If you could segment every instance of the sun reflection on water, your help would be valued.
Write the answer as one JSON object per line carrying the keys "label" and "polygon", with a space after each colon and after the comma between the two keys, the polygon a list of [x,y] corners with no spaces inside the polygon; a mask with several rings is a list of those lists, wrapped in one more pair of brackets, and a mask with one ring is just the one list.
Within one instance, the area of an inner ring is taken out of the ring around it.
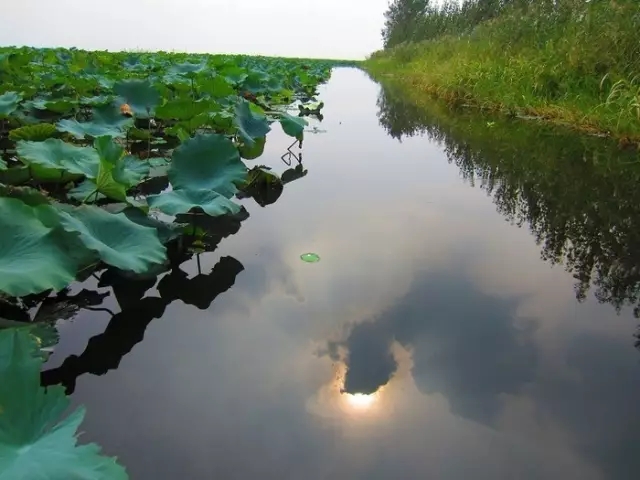
{"label": "sun reflection on water", "polygon": [[377,395],[375,393],[371,394],[355,393],[356,394],[344,393],[345,398],[350,407],[357,410],[367,410],[371,408],[375,403],[377,399]]}

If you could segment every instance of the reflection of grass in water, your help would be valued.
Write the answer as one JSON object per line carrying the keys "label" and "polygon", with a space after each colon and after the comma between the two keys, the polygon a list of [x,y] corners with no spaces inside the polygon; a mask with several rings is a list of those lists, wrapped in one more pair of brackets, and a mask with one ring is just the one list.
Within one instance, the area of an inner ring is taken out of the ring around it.
{"label": "reflection of grass in water", "polygon": [[640,163],[636,152],[618,149],[615,143],[591,136],[581,136],[534,121],[513,121],[491,117],[482,113],[472,114],[468,111],[454,112],[444,104],[421,98],[394,85],[386,84],[378,102],[380,123],[396,138],[424,133],[443,146],[450,162],[456,164],[467,181],[474,185],[478,183],[493,199],[500,213],[515,224],[528,226],[542,250],[542,257],[553,263],[563,263],[576,279],[576,296],[583,300],[591,286],[600,302],[611,303],[617,310],[626,305],[636,306],[636,316],[640,299],[640,227]]}
{"label": "reflection of grass in water", "polygon": [[398,24],[388,50],[375,53],[367,63],[368,68],[377,74],[392,73],[420,92],[432,94],[454,103],[468,103],[499,111],[540,116],[550,120],[566,122],[587,131],[612,132],[619,137],[640,142],[640,58],[637,52],[637,34],[640,23],[636,1],[620,0],[613,2],[577,2],[573,0],[560,0],[553,2],[525,2],[525,8],[508,8],[519,2],[493,2],[466,0],[462,8],[451,2],[442,7],[428,6],[425,14],[409,17],[416,25],[409,29]]}

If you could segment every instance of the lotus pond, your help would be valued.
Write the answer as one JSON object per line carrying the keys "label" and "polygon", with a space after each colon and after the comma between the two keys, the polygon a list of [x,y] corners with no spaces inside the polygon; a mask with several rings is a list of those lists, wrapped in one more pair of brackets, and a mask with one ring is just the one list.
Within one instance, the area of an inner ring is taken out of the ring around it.
{"label": "lotus pond", "polygon": [[633,479],[640,465],[633,449],[640,439],[640,351],[635,347],[640,299],[640,207],[637,151],[623,151],[606,141],[528,122],[497,119],[415,102],[395,84],[378,84],[357,68],[325,61],[161,54],[111,54],[64,50],[0,49],[0,116],[2,120],[0,190],[0,479],[328,479],[520,478]]}

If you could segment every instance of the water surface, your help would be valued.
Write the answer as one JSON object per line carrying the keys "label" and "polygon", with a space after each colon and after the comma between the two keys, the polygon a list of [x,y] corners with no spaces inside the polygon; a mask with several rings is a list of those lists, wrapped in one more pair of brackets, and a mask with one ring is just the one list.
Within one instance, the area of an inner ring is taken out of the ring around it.
{"label": "water surface", "polygon": [[[105,296],[101,305],[60,324],[61,340],[43,373],[44,383],[64,382],[75,404],[87,405],[83,441],[97,441],[107,454],[118,456],[134,479],[503,479],[632,479],[640,466],[640,353],[634,346],[637,321],[632,312],[638,300],[640,228],[637,170],[617,168],[634,157],[610,148],[603,140],[575,136],[529,123],[512,124],[466,115],[443,117],[412,105],[396,90],[378,85],[357,69],[338,69],[320,94],[326,106],[319,133],[307,134],[302,151],[305,176],[287,184],[278,201],[263,207],[245,198],[248,217],[213,224],[215,250],[180,264],[159,280],[128,282],[119,277],[91,278],[71,293],[87,288]],[[289,167],[279,160],[290,142],[279,130],[269,137],[264,162],[283,172]],[[320,263],[303,263],[300,254],[318,252]]]}

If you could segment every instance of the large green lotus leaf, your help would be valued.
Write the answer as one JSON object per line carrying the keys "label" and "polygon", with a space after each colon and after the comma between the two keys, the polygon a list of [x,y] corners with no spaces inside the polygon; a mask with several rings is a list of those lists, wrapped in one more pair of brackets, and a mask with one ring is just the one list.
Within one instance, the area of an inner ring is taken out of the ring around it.
{"label": "large green lotus leaf", "polygon": [[72,198],[80,202],[85,203],[95,202],[107,198],[103,194],[97,191],[97,186],[94,180],[86,179],[67,192],[67,197]]}
{"label": "large green lotus leaf", "polygon": [[30,207],[18,198],[0,198],[0,229],[3,233],[0,237],[0,291],[12,296],[22,296],[51,289],[61,290],[74,280],[77,267],[76,262],[68,255],[64,245],[64,237],[60,232],[44,225],[40,217],[46,207]]}
{"label": "large green lotus leaf", "polygon": [[240,212],[240,206],[230,200],[224,196],[210,190],[173,190],[159,195],[155,195],[147,197],[148,205],[154,208],[157,208],[164,213],[171,215],[176,215],[189,212],[195,208],[200,208],[206,213],[211,216],[218,216],[228,214],[234,214]]}
{"label": "large green lotus leaf", "polygon": [[13,113],[17,108],[22,98],[18,93],[14,92],[6,92],[0,96],[0,117],[7,117]]}
{"label": "large green lotus leaf", "polygon": [[228,198],[232,196],[237,190],[235,183],[243,183],[246,177],[246,168],[240,157],[239,152],[231,140],[220,134],[199,134],[187,140],[174,150],[172,158],[172,163],[168,173],[169,179],[175,190],[213,190]]}
{"label": "large green lotus leaf", "polygon": [[115,166],[120,159],[124,156],[124,148],[113,140],[110,136],[102,136],[94,139],[94,147],[98,154],[99,158],[108,162]]}
{"label": "large green lotus leaf", "polygon": [[160,242],[164,244],[179,237],[181,234],[181,226],[174,224],[168,224],[151,216],[149,216],[140,209],[133,207],[128,207],[121,212],[130,220],[139,225],[155,229],[158,235]]}
{"label": "large green lotus leaf", "polygon": [[197,74],[202,72],[209,67],[207,67],[206,63],[198,63],[185,62],[173,65],[169,70],[169,74],[179,75],[184,76],[188,78],[192,78]]}
{"label": "large green lotus leaf", "polygon": [[61,114],[69,112],[74,109],[77,104],[76,102],[70,99],[51,99],[39,98],[29,102],[28,104],[39,110],[47,110],[52,112]]}
{"label": "large green lotus leaf", "polygon": [[17,144],[16,151],[22,162],[28,165],[36,164],[49,169],[62,170],[74,174],[79,174],[95,178],[97,175],[99,160],[99,156],[94,149],[87,147],[81,147],[69,144],[59,139],[48,139],[42,142],[20,141]]}
{"label": "large green lotus leaf", "polygon": [[[32,323],[27,321],[18,321],[5,319],[0,316],[0,333],[5,329],[20,329],[31,335],[36,343],[39,351],[33,353],[39,356],[45,361],[59,341],[59,333],[53,323],[48,323],[37,321],[37,320]],[[55,322],[56,318],[51,322]]]}
{"label": "large green lotus leaf", "polygon": [[303,138],[304,128],[309,124],[304,118],[300,117],[296,117],[291,115],[287,113],[282,113],[280,119],[280,123],[284,132],[288,135],[297,139],[300,140]]}
{"label": "large green lotus leaf", "polygon": [[9,139],[15,142],[21,141],[42,141],[52,137],[58,132],[55,125],[48,123],[37,123],[39,124],[25,126],[14,129],[9,132]]}
{"label": "large green lotus leaf", "polygon": [[127,188],[131,188],[141,182],[145,178],[149,176],[150,170],[150,165],[134,156],[130,156],[128,155],[121,158],[116,165],[113,171],[113,177],[115,181],[126,186]]}
{"label": "large green lotus leaf", "polygon": [[154,87],[149,80],[131,79],[118,81],[114,85],[114,92],[121,97],[124,103],[128,104],[134,114],[140,118],[148,118],[154,114],[154,109],[161,102],[161,97],[159,93]]}
{"label": "large green lotus leaf", "polygon": [[257,94],[266,91],[267,89],[266,87],[269,81],[269,77],[266,73],[258,71],[252,71],[243,82],[242,87],[245,90]]}
{"label": "large green lotus leaf", "polygon": [[167,120],[171,119],[182,120],[186,120],[208,112],[219,110],[219,107],[209,99],[196,101],[186,98],[173,99],[156,109],[156,118]]}
{"label": "large green lotus leaf", "polygon": [[83,174],[75,174],[62,170],[55,169],[35,164],[30,165],[25,167],[29,173],[31,178],[41,183],[52,183],[65,184],[71,181],[75,181],[83,178]]}
{"label": "large green lotus leaf", "polygon": [[91,121],[85,122],[79,122],[74,119],[64,119],[59,121],[56,126],[59,131],[69,133],[79,139],[83,139],[87,136],[95,138],[102,136],[110,136],[116,138],[120,138],[126,136],[126,130],[134,125],[134,120],[121,114],[119,108],[111,104],[93,109],[93,117]]}
{"label": "large green lotus leaf", "polygon": [[241,197],[246,195],[253,197],[256,202],[263,207],[274,203],[281,195],[283,191],[283,184],[279,176],[266,167],[258,166],[251,169],[248,173],[247,183],[242,188],[242,192]]}
{"label": "large green lotus leaf", "polygon": [[83,97],[79,99],[78,103],[81,105],[96,106],[104,106],[113,102],[114,98],[109,95],[97,95],[95,96],[87,97]]}
{"label": "large green lotus leaf", "polygon": [[266,137],[267,136],[255,139],[254,145],[250,147],[247,145],[242,145],[238,148],[240,153],[241,157],[248,160],[252,160],[260,157],[263,153],[265,148],[266,142]]}
{"label": "large green lotus leaf", "polygon": [[[124,158],[124,149],[119,145],[110,137],[106,136],[98,137],[94,142],[94,146],[99,158],[99,165],[96,177],[90,179],[89,184],[94,183],[94,196],[92,197],[89,191],[83,201],[92,200],[97,202],[99,193],[109,198],[125,202],[127,201],[126,190],[130,186],[128,182],[133,178],[137,176],[136,172],[132,172],[128,171]],[[89,189],[88,184],[85,182],[74,189],[73,195],[77,197]]]}
{"label": "large green lotus leaf", "polygon": [[198,84],[201,92],[204,92],[214,98],[221,98],[236,94],[235,90],[227,78],[220,75],[216,75],[207,79],[199,80]]}
{"label": "large green lotus leaf", "polygon": [[46,389],[40,386],[40,372],[43,360],[38,353],[38,343],[29,329],[0,329],[0,419],[0,480],[67,480],[71,479],[86,480],[125,480],[129,477],[123,467],[117,463],[115,458],[100,455],[100,448],[97,444],[77,445],[78,428],[83,419],[85,411],[83,407],[77,409],[63,420],[58,421],[70,403],[62,386],[51,386]]}
{"label": "large green lotus leaf", "polygon": [[228,82],[234,85],[237,85],[243,82],[248,76],[246,69],[238,66],[232,65],[234,66],[225,67],[220,73],[220,75],[226,78]]}
{"label": "large green lotus leaf", "polygon": [[155,229],[139,225],[131,221],[123,213],[113,214],[94,206],[82,206],[70,212],[60,212],[60,225],[68,232],[74,232],[78,233],[82,242],[89,250],[97,252],[100,258],[106,263],[124,270],[130,270],[140,274],[146,271],[154,264],[163,263],[166,259],[166,249],[160,242]]}
{"label": "large green lotus leaf", "polygon": [[264,137],[271,129],[266,117],[259,113],[253,112],[249,105],[249,101],[241,100],[235,108],[235,116],[234,123],[238,130],[238,133],[244,144],[249,147],[253,147],[257,138]]}

